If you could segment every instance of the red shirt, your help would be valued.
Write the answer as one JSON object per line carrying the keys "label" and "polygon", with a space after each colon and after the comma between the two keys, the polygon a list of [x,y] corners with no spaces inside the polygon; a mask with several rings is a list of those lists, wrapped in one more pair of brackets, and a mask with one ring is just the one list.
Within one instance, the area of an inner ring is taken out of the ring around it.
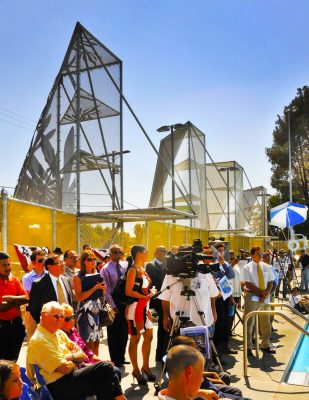
{"label": "red shirt", "polygon": [[[18,279],[10,275],[8,279],[4,280],[0,279],[0,304],[3,303],[2,298],[2,296],[9,295],[18,296],[23,295],[27,294],[26,293]],[[9,321],[14,319],[17,317],[21,316],[20,306],[16,306],[6,311],[0,311],[0,320],[7,320]]]}

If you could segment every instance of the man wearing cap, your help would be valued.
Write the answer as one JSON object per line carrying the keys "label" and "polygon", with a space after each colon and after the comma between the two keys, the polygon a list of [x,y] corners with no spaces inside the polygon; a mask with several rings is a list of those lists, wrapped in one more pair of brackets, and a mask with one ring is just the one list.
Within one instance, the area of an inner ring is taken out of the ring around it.
{"label": "man wearing cap", "polygon": [[[250,252],[252,259],[243,269],[241,279],[245,284],[244,288],[245,292],[245,302],[244,315],[245,315],[260,308],[264,304],[269,303],[270,293],[273,285],[274,275],[269,265],[261,261],[262,255],[261,249],[258,247],[253,247]],[[270,348],[270,344],[271,328],[269,315],[259,316],[261,336],[262,340],[261,347],[262,351],[266,353],[275,354],[275,350]],[[253,317],[248,322],[248,356],[253,356],[252,349],[252,336],[255,318]]]}

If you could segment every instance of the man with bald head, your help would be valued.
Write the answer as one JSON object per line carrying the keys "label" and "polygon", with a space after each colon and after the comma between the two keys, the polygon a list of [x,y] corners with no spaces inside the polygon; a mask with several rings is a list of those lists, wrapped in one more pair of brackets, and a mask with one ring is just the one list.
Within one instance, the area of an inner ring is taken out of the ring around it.
{"label": "man with bald head", "polygon": [[[167,252],[166,248],[161,245],[156,248],[154,254],[154,258],[152,262],[147,264],[146,271],[150,278],[152,282],[152,286],[155,286],[158,292],[160,290],[165,276],[166,272],[163,268],[162,264]],[[161,362],[165,352],[168,339],[168,336],[166,332],[163,327],[163,313],[161,300],[157,298],[150,300],[150,308],[154,308],[158,316],[157,346],[156,353],[156,361]]]}
{"label": "man with bald head", "polygon": [[129,362],[125,360],[125,355],[128,337],[128,324],[125,316],[126,304],[122,304],[114,295],[114,290],[121,276],[125,274],[126,270],[121,259],[124,253],[122,247],[114,243],[109,249],[110,261],[101,269],[100,274],[106,285],[106,298],[108,302],[115,311],[115,318],[112,324],[107,327],[107,339],[110,356],[111,361],[119,368],[123,367],[124,364],[128,364]]}
{"label": "man with bald head", "polygon": [[168,388],[161,390],[158,396],[160,400],[182,400],[198,398],[213,400],[220,399],[215,392],[211,390],[207,390],[199,389],[203,380],[204,365],[205,361],[203,355],[196,349],[190,346],[184,345],[177,345],[169,350],[166,360],[166,369],[169,377]]}

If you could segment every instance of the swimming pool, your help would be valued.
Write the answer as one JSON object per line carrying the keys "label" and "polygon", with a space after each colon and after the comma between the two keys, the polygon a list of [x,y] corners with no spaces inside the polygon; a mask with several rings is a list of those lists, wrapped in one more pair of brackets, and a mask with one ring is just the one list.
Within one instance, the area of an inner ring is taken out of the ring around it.
{"label": "swimming pool", "polygon": [[[286,382],[292,384],[309,386],[309,337],[302,335],[299,344],[296,348],[295,352],[292,357],[292,363],[287,376]],[[309,332],[309,324],[307,324],[306,330]]]}

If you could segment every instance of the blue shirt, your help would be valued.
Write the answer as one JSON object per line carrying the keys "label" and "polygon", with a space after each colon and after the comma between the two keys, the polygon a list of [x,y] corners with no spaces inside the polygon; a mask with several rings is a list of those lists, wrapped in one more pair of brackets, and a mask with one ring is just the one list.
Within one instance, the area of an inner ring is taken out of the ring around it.
{"label": "blue shirt", "polygon": [[233,268],[229,263],[225,262],[222,264],[220,264],[220,271],[213,274],[215,279],[220,279],[224,277],[225,276],[230,280],[235,278],[235,272]]}
{"label": "blue shirt", "polygon": [[25,274],[22,278],[22,284],[23,286],[26,291],[30,292],[32,285],[33,282],[43,277],[47,273],[46,269],[42,274],[37,274],[33,268],[30,272]]}

